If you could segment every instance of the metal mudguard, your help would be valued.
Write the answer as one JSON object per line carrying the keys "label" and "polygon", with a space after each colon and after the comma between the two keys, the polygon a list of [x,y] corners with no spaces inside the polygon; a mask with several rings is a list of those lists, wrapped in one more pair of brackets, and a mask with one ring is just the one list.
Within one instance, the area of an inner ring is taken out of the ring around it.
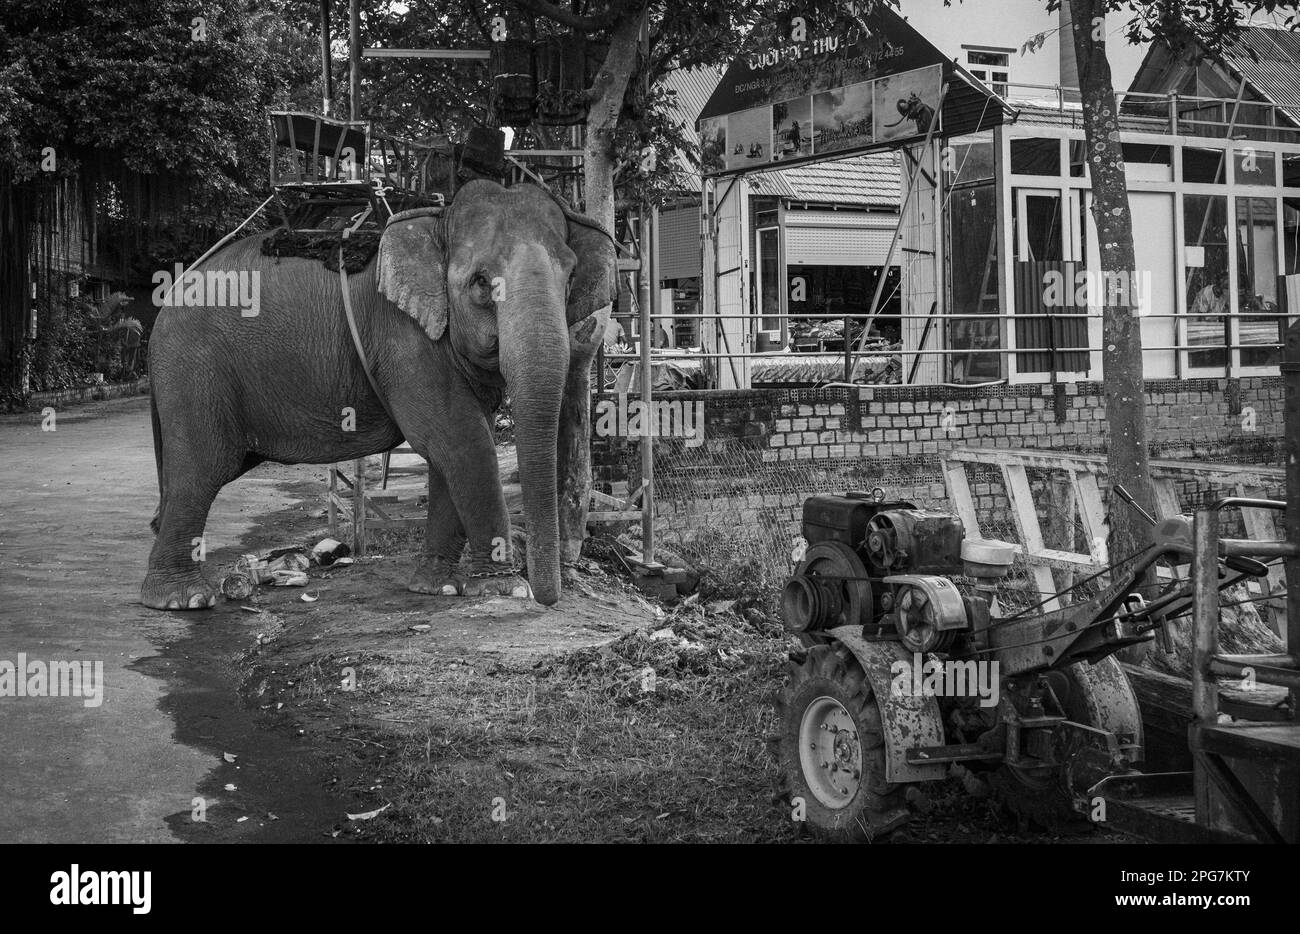
{"label": "metal mudguard", "polygon": [[1121,742],[1131,742],[1138,748],[1129,752],[1134,763],[1141,761],[1144,747],[1144,734],[1140,708],[1129,679],[1113,654],[1103,658],[1092,664],[1081,663],[1071,666],[1069,671],[1080,690],[1082,700],[1087,712],[1089,724],[1122,737]]}
{"label": "metal mudguard", "polygon": [[940,710],[935,697],[898,694],[892,690],[894,675],[891,669],[895,663],[902,662],[910,668],[913,664],[913,656],[897,641],[867,641],[862,636],[860,626],[851,625],[836,628],[826,632],[847,647],[862,666],[878,702],[886,755],[886,779],[890,782],[914,782],[938,780],[947,776],[947,764],[911,765],[906,761],[906,751],[911,748],[944,745],[944,735]]}

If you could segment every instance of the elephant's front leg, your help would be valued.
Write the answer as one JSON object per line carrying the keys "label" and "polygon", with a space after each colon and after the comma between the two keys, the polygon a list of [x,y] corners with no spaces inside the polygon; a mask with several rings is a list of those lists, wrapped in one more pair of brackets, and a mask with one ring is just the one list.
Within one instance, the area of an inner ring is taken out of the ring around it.
{"label": "elephant's front leg", "polygon": [[[592,364],[605,333],[610,311],[606,306],[570,328],[570,365],[567,375],[558,432],[558,501],[562,562],[570,571],[579,558],[587,532],[587,516],[592,486],[591,463],[591,380]],[[599,374],[597,385],[601,385],[603,374]]]}
{"label": "elephant's front leg", "polygon": [[460,564],[467,537],[444,477],[436,467],[429,465],[428,506],[424,551],[418,562],[408,585],[409,590],[420,593],[440,595],[459,595],[463,585]]}
{"label": "elephant's front leg", "polygon": [[[481,436],[465,440],[441,459],[445,466],[439,472],[436,461],[430,475],[440,473],[444,495],[438,509],[446,520],[437,524],[434,513],[435,504],[431,488],[429,530],[438,532],[426,538],[426,559],[432,575],[445,571],[454,548],[458,559],[460,546],[468,542],[464,561],[450,565],[459,592],[467,596],[497,595],[531,598],[532,594],[528,584],[515,570],[508,515],[501,484],[494,441],[485,426]],[[446,580],[439,580],[439,592],[445,592]]]}

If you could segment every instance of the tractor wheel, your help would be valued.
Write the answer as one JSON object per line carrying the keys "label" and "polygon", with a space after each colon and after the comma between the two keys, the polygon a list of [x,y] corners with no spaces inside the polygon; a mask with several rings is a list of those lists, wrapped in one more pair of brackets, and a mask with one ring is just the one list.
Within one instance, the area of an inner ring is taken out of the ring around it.
{"label": "tractor wheel", "polygon": [[[1003,764],[991,776],[990,784],[999,802],[1018,819],[1022,826],[1033,826],[1050,832],[1066,834],[1086,833],[1094,827],[1075,807],[1076,792],[1073,764],[1080,751],[1076,742],[1073,748],[1067,744],[1053,751],[1060,765],[1050,770],[1026,770]],[[1120,704],[1118,712],[1088,702],[1098,696],[1085,672],[1079,666],[1050,672],[1047,677],[1052,690],[1060,700],[1069,719],[1088,726],[1117,731],[1124,729],[1126,704]],[[1124,677],[1113,657],[1101,660],[1096,666],[1111,680]],[[1127,719],[1136,714],[1136,701]]]}
{"label": "tractor wheel", "polygon": [[842,644],[813,646],[802,665],[791,663],[791,678],[778,706],[781,733],[777,736],[782,777],[793,803],[802,798],[807,825],[820,837],[835,842],[870,841],[890,832],[908,820],[902,784],[890,784],[885,778],[886,762],[878,703],[860,664]]}

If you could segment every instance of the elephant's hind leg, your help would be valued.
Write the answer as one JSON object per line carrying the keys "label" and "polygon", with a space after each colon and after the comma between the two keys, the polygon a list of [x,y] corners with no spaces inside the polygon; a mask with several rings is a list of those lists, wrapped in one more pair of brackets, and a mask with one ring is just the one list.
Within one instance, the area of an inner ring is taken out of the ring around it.
{"label": "elephant's hind leg", "polygon": [[[187,423],[176,429],[176,442],[166,446],[177,455],[165,458],[163,491],[158,514],[158,530],[149,559],[147,572],[141,591],[141,603],[152,608],[167,610],[205,609],[217,604],[217,589],[205,580],[202,571],[207,549],[203,538],[208,511],[221,488],[241,475],[252,464],[245,455],[228,444],[213,442],[224,435],[216,422],[198,426]],[[197,462],[190,452],[206,450],[207,458]],[[200,431],[207,437],[201,440]]]}

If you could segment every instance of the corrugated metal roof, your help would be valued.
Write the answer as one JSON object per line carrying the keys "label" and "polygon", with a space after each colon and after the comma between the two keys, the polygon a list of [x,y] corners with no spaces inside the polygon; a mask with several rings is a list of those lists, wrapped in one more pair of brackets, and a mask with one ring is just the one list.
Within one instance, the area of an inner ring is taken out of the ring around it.
{"label": "corrugated metal roof", "polygon": [[[812,163],[777,171],[750,174],[756,194],[786,198],[795,201],[896,209],[900,199],[901,169],[893,153],[877,153],[829,162]],[[674,70],[663,79],[662,85],[675,93],[680,118],[687,138],[698,147],[699,141],[694,122],[723,76],[721,70],[709,67]],[[700,174],[683,155],[678,157],[681,168],[699,184]]]}
{"label": "corrugated metal roof", "polygon": [[1234,68],[1267,99],[1286,111],[1286,115],[1294,121],[1300,122],[1300,36],[1287,30],[1262,26],[1246,27],[1237,47],[1226,55],[1229,64]]}

